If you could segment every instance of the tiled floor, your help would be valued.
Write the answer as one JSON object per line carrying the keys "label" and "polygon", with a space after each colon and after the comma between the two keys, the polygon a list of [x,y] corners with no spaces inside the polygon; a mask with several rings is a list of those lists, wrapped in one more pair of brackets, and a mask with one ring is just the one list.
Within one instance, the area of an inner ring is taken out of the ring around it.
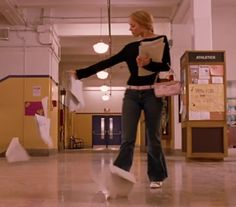
{"label": "tiled floor", "polygon": [[230,156],[221,162],[188,161],[182,156],[167,156],[167,161],[169,173],[169,177],[164,183],[162,189],[154,190],[150,190],[148,180],[146,174],[146,155],[143,153],[135,152],[134,164],[132,170],[138,180],[134,186],[128,198],[123,198],[108,200],[105,199],[98,186],[93,180],[93,176],[98,174],[112,162],[117,152],[103,152],[99,151],[95,152],[88,151],[59,153],[59,154],[47,157],[32,157],[29,162],[15,163],[7,163],[5,158],[0,158],[0,206],[3,207],[93,207],[124,207],[128,206],[143,207],[212,207],[236,207],[236,155],[235,149],[230,151]]}

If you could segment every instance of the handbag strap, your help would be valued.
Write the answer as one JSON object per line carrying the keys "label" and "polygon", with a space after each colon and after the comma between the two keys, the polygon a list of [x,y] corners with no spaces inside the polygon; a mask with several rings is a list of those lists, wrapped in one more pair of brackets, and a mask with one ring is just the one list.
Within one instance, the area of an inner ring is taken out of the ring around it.
{"label": "handbag strap", "polygon": [[[176,78],[176,75],[173,69],[169,63],[166,64],[169,66],[169,71],[165,71],[167,72],[171,75],[173,75],[173,79],[172,77],[173,81],[175,76]],[[156,83],[159,77],[160,72],[158,72],[155,78],[154,83]]]}

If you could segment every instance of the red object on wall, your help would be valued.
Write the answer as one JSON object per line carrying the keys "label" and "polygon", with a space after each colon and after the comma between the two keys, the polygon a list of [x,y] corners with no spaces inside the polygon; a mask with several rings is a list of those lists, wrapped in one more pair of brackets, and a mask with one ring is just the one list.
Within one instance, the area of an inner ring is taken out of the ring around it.
{"label": "red object on wall", "polygon": [[28,116],[34,116],[36,114],[42,115],[43,117],[44,113],[42,103],[41,101],[34,101],[36,102],[30,101],[26,101],[25,104],[25,115]]}

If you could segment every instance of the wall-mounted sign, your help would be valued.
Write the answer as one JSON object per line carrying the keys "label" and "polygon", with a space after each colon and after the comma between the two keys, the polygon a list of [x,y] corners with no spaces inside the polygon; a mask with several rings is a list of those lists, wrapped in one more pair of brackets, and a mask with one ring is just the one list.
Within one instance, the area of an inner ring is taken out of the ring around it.
{"label": "wall-mounted sign", "polygon": [[207,63],[212,62],[224,62],[224,53],[222,52],[215,52],[209,51],[211,52],[190,52],[188,53],[189,57],[189,62],[209,62]]}
{"label": "wall-mounted sign", "polygon": [[33,86],[32,91],[33,96],[41,96],[41,86]]}

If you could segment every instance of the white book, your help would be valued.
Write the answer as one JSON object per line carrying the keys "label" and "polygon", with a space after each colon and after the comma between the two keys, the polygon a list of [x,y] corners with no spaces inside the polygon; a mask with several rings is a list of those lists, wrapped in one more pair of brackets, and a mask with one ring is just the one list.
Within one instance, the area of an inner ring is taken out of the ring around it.
{"label": "white book", "polygon": [[[140,46],[139,47],[139,56],[147,56],[153,60],[151,61],[158,62],[162,62],[163,55],[164,51],[165,44],[164,41],[164,37],[153,41],[147,42],[141,42]],[[145,68],[141,67],[140,66],[138,73],[139,76],[145,76],[153,74],[154,72],[146,70]]]}

